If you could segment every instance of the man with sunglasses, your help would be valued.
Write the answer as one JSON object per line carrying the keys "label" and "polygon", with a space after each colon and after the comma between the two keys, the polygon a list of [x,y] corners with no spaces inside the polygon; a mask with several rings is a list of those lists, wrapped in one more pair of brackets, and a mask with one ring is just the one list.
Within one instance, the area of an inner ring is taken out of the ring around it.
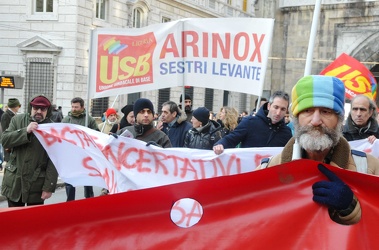
{"label": "man with sunglasses", "polygon": [[379,138],[379,128],[378,123],[376,119],[376,106],[373,100],[368,97],[364,95],[357,95],[352,99],[351,104],[351,110],[344,126],[343,133],[344,137],[349,141],[358,140],[367,138],[372,145],[376,139]]}
{"label": "man with sunglasses", "polygon": [[1,189],[2,193],[8,200],[8,206],[11,207],[38,205],[44,204],[44,200],[50,198],[56,187],[58,176],[57,170],[43,147],[33,132],[38,129],[39,124],[51,123],[50,117],[51,115],[51,103],[47,97],[40,95],[32,99],[29,104],[27,113],[19,114],[11,119],[9,126],[3,133],[1,139],[4,147],[11,149],[10,158],[6,165]]}

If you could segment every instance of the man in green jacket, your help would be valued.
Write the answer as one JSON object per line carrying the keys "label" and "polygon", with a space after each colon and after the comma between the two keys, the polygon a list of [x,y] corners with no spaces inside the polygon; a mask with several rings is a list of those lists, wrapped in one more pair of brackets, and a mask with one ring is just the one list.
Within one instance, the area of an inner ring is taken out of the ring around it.
{"label": "man in green jacket", "polygon": [[10,158],[5,169],[2,185],[2,193],[8,200],[8,206],[11,207],[38,205],[44,204],[44,200],[50,198],[56,187],[58,176],[57,170],[43,147],[37,138],[32,132],[38,129],[39,124],[43,124],[52,122],[49,118],[51,114],[51,102],[44,95],[39,95],[31,100],[28,107],[28,112],[23,114],[19,114],[11,119],[9,126],[2,134],[2,143],[4,147],[11,150]]}
{"label": "man in green jacket", "polygon": [[[90,116],[86,116],[86,111],[84,107],[84,101],[81,97],[76,97],[71,100],[71,111],[67,113],[69,114],[63,118],[62,123],[68,123],[75,124],[83,126],[85,126],[86,122],[86,119],[88,119],[87,127],[95,130],[99,131],[98,126],[94,118]],[[71,185],[72,184],[66,183],[65,184],[66,191],[67,197],[67,201],[75,200],[75,198],[76,188]],[[93,186],[85,186],[84,188],[84,192],[85,198],[89,198],[94,196],[93,190]]]}
{"label": "man in green jacket", "polygon": [[[1,131],[5,131],[9,126],[11,120],[18,112],[21,107],[21,105],[18,99],[16,98],[9,98],[8,101],[7,105],[8,107],[1,117]],[[4,159],[2,159],[6,162],[9,161],[10,152],[9,149],[5,148],[4,149]],[[2,166],[0,166],[1,170],[2,168]]]}

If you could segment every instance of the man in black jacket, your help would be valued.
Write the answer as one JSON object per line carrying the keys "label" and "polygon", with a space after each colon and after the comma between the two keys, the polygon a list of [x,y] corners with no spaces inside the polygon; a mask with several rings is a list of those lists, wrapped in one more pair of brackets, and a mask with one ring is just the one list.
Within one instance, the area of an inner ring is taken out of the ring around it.
{"label": "man in black jacket", "polygon": [[139,98],[135,103],[133,107],[133,111],[135,119],[134,125],[128,126],[118,131],[117,130],[117,135],[123,135],[124,131],[129,131],[133,136],[136,139],[150,143],[158,145],[163,148],[171,147],[171,143],[168,136],[159,129],[154,128],[153,124],[154,114],[154,108],[152,103],[149,99],[143,98]]}
{"label": "man in black jacket", "polygon": [[289,98],[288,94],[282,91],[276,91],[270,98],[268,103],[266,103],[259,109],[258,113],[254,116],[245,117],[232,132],[227,135],[217,142],[213,148],[214,152],[217,154],[221,154],[225,148],[235,148],[240,143],[240,148],[257,147],[283,147],[289,140],[292,136],[291,129],[285,125],[284,117],[287,112],[289,103]]}
{"label": "man in black jacket", "polygon": [[192,104],[192,99],[190,95],[186,94],[185,93],[184,105],[184,109],[183,109],[181,103],[182,105],[182,95],[180,96],[180,100],[178,106],[181,110],[184,110],[185,113],[187,118],[186,121],[190,123],[193,115]]}
{"label": "man in black jacket", "polygon": [[351,104],[351,110],[349,115],[344,126],[343,133],[344,137],[349,141],[358,140],[367,138],[372,145],[379,136],[379,128],[378,123],[376,119],[376,107],[375,103],[371,99],[364,95],[358,95],[352,99]]}

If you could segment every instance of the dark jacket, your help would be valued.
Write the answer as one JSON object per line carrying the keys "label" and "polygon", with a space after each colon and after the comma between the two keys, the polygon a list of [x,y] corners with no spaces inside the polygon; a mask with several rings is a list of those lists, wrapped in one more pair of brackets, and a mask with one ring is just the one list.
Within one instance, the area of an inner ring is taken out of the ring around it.
{"label": "dark jacket", "polygon": [[[5,148],[12,148],[12,152],[9,160],[6,166],[2,186],[2,194],[12,201],[17,202],[21,198],[23,203],[39,203],[42,201],[41,197],[42,191],[51,192],[55,191],[58,175],[54,165],[50,159],[47,153],[37,138],[33,133],[27,134],[27,127],[32,120],[30,116],[31,108],[29,104],[27,113],[19,114],[12,119],[8,128],[2,133],[2,143]],[[51,115],[51,106],[47,112],[47,117],[40,124],[50,123],[52,122],[49,118]]]}
{"label": "dark jacket", "polygon": [[271,119],[267,116],[268,112],[267,107],[267,102],[258,110],[258,113],[254,116],[248,116],[242,119],[242,120],[235,129],[216,143],[215,145],[222,144],[224,148],[234,148],[241,142],[240,148],[257,147],[283,147],[289,140],[292,136],[291,130],[286,125],[283,118],[279,123],[273,124],[271,123]]}
{"label": "dark jacket", "polygon": [[207,149],[211,150],[216,142],[221,139],[221,125],[218,123],[212,120],[210,120],[205,126],[198,129],[197,128],[193,128],[189,130],[186,136],[185,140],[184,147],[200,149]]}
{"label": "dark jacket", "polygon": [[177,121],[171,126],[173,127],[169,127],[167,123],[163,123],[163,126],[162,131],[166,134],[167,134],[170,140],[173,147],[183,147],[186,134],[192,127],[190,123],[186,121],[186,116],[183,111],[178,117]]}
{"label": "dark jacket", "polygon": [[359,129],[354,123],[350,114],[349,115],[343,128],[343,135],[346,139],[347,141],[351,141],[363,139],[367,138],[372,135],[373,135],[377,138],[379,138],[379,127],[377,122],[374,118],[370,117],[368,121],[368,125]]}
{"label": "dark jacket", "polygon": [[53,110],[52,113],[51,119],[53,122],[57,122],[57,123],[61,122],[63,118],[63,114],[58,110]]}
{"label": "dark jacket", "polygon": [[[9,126],[11,120],[15,115],[16,114],[9,109],[7,109],[2,116],[1,121],[1,128],[3,133]],[[4,161],[9,161],[10,153],[10,149],[4,148]]]}
{"label": "dark jacket", "polygon": [[191,110],[187,110],[189,111],[185,111],[187,119],[186,117],[186,121],[190,123],[191,123],[191,120],[193,116],[193,111]]}
{"label": "dark jacket", "polygon": [[[72,111],[68,112],[68,115],[62,119],[64,120],[60,121],[63,123],[77,124],[78,125],[85,126],[86,111],[84,109],[83,113],[78,116],[73,116],[71,112]],[[95,130],[99,131],[98,126],[95,120],[92,116],[89,116],[88,118],[88,122],[87,127]]]}
{"label": "dark jacket", "polygon": [[148,127],[144,126],[144,130],[146,127],[147,129],[148,130],[142,132],[142,134],[138,133],[137,134],[137,130],[141,130],[141,126],[136,124],[134,125],[123,128],[116,132],[118,133],[116,134],[120,135],[127,130],[132,133],[132,134],[136,140],[137,139],[146,142],[150,142],[152,141],[159,145],[163,148],[168,148],[172,146],[170,141],[167,135],[160,130],[159,130],[155,128],[151,125],[147,128]]}

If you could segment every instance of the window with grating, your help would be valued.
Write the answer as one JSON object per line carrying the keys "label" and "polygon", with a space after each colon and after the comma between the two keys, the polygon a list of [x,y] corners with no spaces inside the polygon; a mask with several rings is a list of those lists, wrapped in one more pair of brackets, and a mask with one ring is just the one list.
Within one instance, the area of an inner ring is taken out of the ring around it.
{"label": "window with grating", "polygon": [[208,110],[212,111],[213,109],[213,103],[214,89],[212,89],[206,88],[205,91],[205,100],[204,105]]}
{"label": "window with grating", "polygon": [[228,106],[229,98],[229,91],[224,91],[223,96],[223,106]]}
{"label": "window with grating", "polygon": [[160,113],[162,106],[163,103],[170,100],[170,88],[165,88],[163,89],[159,89],[158,94],[158,107],[155,108],[155,112]]}
{"label": "window with grating", "polygon": [[91,113],[93,117],[102,117],[104,112],[108,109],[109,103],[109,97],[102,97],[104,98],[100,98],[92,99],[92,108]]}
{"label": "window with grating", "polygon": [[140,92],[136,93],[128,94],[127,104],[134,104],[136,100],[140,98]]}
{"label": "window with grating", "polygon": [[38,95],[43,94],[47,97],[53,102],[54,80],[54,69],[53,64],[51,58],[28,58],[26,65],[26,71],[24,91],[25,91],[25,97],[24,104],[28,103],[34,96]]}

